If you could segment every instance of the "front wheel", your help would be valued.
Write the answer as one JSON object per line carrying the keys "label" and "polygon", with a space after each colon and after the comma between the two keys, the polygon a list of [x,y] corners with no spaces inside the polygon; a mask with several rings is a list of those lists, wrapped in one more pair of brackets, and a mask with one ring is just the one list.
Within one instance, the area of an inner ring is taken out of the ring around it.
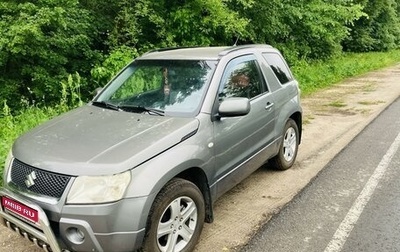
{"label": "front wheel", "polygon": [[280,145],[278,154],[270,160],[270,162],[274,168],[281,170],[285,170],[291,168],[294,163],[297,155],[299,142],[299,131],[297,125],[295,121],[290,118],[286,123],[285,127],[283,132],[282,141]]}
{"label": "front wheel", "polygon": [[151,252],[181,252],[193,250],[199,238],[204,223],[205,215],[205,205],[203,196],[198,187],[189,181],[183,179],[175,178],[166,184],[157,196],[152,206],[149,216],[143,250]]}

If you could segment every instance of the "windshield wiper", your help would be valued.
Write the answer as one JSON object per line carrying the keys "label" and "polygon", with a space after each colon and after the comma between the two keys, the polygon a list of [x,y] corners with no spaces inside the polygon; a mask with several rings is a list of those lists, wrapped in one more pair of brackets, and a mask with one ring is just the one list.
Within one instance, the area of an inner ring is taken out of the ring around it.
{"label": "windshield wiper", "polygon": [[164,116],[165,111],[158,109],[140,106],[124,105],[118,105],[104,101],[93,101],[92,103],[93,105],[105,108],[109,108],[118,111],[127,111],[132,112],[141,113],[145,112],[151,115],[155,115]]}
{"label": "windshield wiper", "polygon": [[164,116],[165,112],[163,110],[152,108],[140,106],[132,106],[125,105],[119,107],[123,109],[124,110],[134,112],[141,113],[145,112],[151,115],[155,115]]}
{"label": "windshield wiper", "polygon": [[92,101],[92,103],[93,105],[105,108],[109,108],[113,110],[119,111],[123,111],[123,110],[120,106],[104,101]]}

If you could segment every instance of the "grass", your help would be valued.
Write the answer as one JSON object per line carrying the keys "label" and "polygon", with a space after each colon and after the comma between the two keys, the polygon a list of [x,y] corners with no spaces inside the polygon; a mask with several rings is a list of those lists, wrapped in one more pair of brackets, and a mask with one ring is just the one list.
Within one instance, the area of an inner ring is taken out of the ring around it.
{"label": "grass", "polygon": [[381,103],[385,103],[385,101],[379,100],[375,101],[361,101],[357,103],[359,104],[368,106],[369,105],[376,105]]}
{"label": "grass", "polygon": [[[303,61],[292,67],[294,74],[299,81],[302,92],[302,96],[306,96],[314,92],[332,85],[344,79],[399,63],[400,61],[400,50],[376,53],[348,54],[344,54],[338,57],[325,61],[319,61],[308,63]],[[21,111],[16,115],[12,115],[7,105],[3,103],[3,109],[0,114],[0,186],[2,183],[2,173],[6,157],[13,143],[18,136],[41,123],[50,119],[56,115],[66,111],[66,107],[74,107],[81,103],[79,96],[79,78],[75,77],[75,81],[72,77],[65,83],[63,83],[63,98],[59,105],[53,108],[48,107],[44,108],[39,108],[32,106]],[[328,105],[336,107],[346,106],[339,101]],[[78,101],[72,101],[73,106],[71,106],[71,97],[78,97]],[[364,105],[369,105],[370,101],[366,101]]]}
{"label": "grass", "polygon": [[348,105],[346,104],[342,101],[334,101],[330,103],[329,102],[328,106],[334,107],[336,108],[340,108],[345,107]]}
{"label": "grass", "polygon": [[347,78],[359,75],[368,72],[386,67],[400,62],[400,49],[388,52],[358,53],[359,54],[351,53],[347,53],[335,58],[330,59],[326,61],[317,61],[309,63],[303,61],[292,67],[295,76],[299,81],[303,96],[306,96],[316,91],[330,86]]}

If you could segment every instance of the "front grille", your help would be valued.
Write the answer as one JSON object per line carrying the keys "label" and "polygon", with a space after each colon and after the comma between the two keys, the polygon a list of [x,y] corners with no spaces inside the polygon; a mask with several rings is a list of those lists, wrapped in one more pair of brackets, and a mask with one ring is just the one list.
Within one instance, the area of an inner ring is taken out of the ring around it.
{"label": "front grille", "polygon": [[26,164],[16,159],[14,159],[11,170],[11,182],[23,189],[29,191],[33,192],[37,194],[48,196],[55,198],[60,198],[62,195],[71,177],[55,173],[48,172],[34,167]]}

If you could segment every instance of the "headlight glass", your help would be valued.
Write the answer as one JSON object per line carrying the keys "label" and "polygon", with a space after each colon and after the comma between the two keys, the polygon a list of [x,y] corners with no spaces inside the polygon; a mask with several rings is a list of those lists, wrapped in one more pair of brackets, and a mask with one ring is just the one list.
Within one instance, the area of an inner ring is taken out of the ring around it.
{"label": "headlight glass", "polygon": [[126,189],[130,182],[131,178],[130,171],[122,173],[109,176],[80,176],[76,178],[73,184],[67,197],[67,203],[72,204],[79,204],[102,203],[116,201],[122,198]]}

